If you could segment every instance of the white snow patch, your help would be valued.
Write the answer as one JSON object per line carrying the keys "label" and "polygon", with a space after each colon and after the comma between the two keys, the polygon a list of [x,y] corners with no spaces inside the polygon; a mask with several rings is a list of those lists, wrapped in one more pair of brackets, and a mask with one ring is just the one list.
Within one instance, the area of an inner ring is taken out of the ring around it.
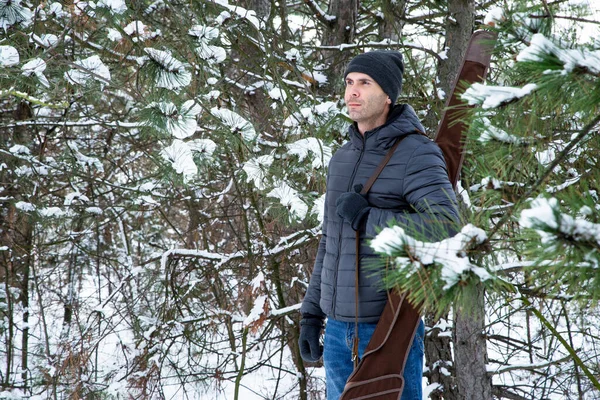
{"label": "white snow patch", "polygon": [[100,7],[108,8],[112,13],[117,14],[123,14],[126,10],[127,12],[127,7],[124,0],[98,0],[96,4]]}
{"label": "white snow patch", "polygon": [[473,83],[461,96],[462,99],[467,101],[469,105],[480,105],[484,109],[496,108],[502,104],[528,95],[534,91],[538,86],[534,84],[528,84],[523,87],[524,88],[496,86],[489,86],[478,83]]}
{"label": "white snow patch", "polygon": [[0,45],[0,67],[11,67],[17,65],[20,61],[19,54],[16,48],[12,46],[6,45]]}
{"label": "white snow patch", "polygon": [[216,117],[220,119],[224,124],[230,128],[233,133],[240,133],[242,137],[245,141],[253,141],[257,135],[255,130],[251,123],[242,117],[238,114],[230,110],[223,108],[215,108],[217,107],[211,109],[211,114]]}
{"label": "white snow patch", "polygon": [[319,139],[312,137],[310,138],[302,139],[286,145],[290,154],[298,156],[299,161],[303,161],[307,156],[312,155],[312,168],[320,168],[328,165],[332,155],[332,149],[326,145]]}
{"label": "white snow patch", "polygon": [[16,203],[15,202],[15,207],[19,210],[27,212],[32,212],[36,210],[36,206],[33,204],[28,202],[20,201]]}
{"label": "white snow patch", "polygon": [[300,220],[304,219],[308,210],[307,205],[302,200],[296,190],[292,188],[284,181],[280,181],[272,191],[267,194],[267,196],[277,198],[279,199],[281,204],[289,209],[291,219],[292,217]]}
{"label": "white snow patch", "polygon": [[198,169],[194,161],[192,152],[189,146],[184,142],[178,139],[174,139],[172,144],[161,151],[161,156],[168,161],[169,161],[176,172],[182,174],[185,182],[186,182],[198,173]]}
{"label": "white snow patch", "polygon": [[75,68],[65,72],[65,77],[70,83],[83,85],[91,79],[95,79],[103,83],[111,80],[110,72],[107,66],[102,61],[99,56],[95,55],[85,59],[76,61],[74,63],[82,68]]}
{"label": "white snow patch", "polygon": [[[448,290],[458,283],[463,275],[468,272],[474,273],[483,281],[492,278],[488,271],[471,263],[467,255],[468,248],[474,244],[482,244],[488,237],[483,230],[468,223],[456,236],[437,242],[425,242],[419,241],[410,236],[400,226],[386,227],[371,241],[371,247],[377,252],[391,255],[403,248],[411,257],[400,256],[395,258],[394,262],[397,268],[413,271],[424,265],[441,264],[441,277],[446,283],[443,289]],[[420,260],[415,262],[412,260]]]}
{"label": "white snow patch", "polygon": [[544,54],[557,56],[563,62],[564,66],[563,74],[569,73],[578,68],[585,68],[595,74],[600,74],[600,50],[591,51],[582,49],[563,49],[556,45],[542,34],[538,33],[532,36],[529,47],[521,51],[517,56],[517,61],[522,62],[528,61],[531,62],[538,62],[542,60],[542,55]]}
{"label": "white snow patch", "polygon": [[47,66],[44,60],[39,58],[35,58],[25,63],[22,67],[22,74],[26,76],[30,76],[34,74],[44,86],[48,88],[50,86],[47,79],[43,73]]}
{"label": "white snow patch", "polygon": [[185,69],[186,65],[173,57],[169,51],[164,51],[151,48],[145,48],[144,50],[152,60],[161,66],[157,75],[155,84],[158,87],[166,88],[172,90],[176,90],[182,87],[188,86],[190,84],[192,76],[190,72]]}
{"label": "white snow patch", "polygon": [[242,168],[247,175],[246,182],[253,182],[254,186],[259,190],[264,190],[269,182],[268,177],[270,176],[269,172],[269,168],[272,164],[275,158],[271,155],[264,155],[251,159],[244,163]]}
{"label": "white snow patch", "polygon": [[16,155],[24,155],[26,156],[31,154],[30,150],[25,146],[24,145],[20,145],[16,144],[18,145],[14,145],[9,148],[9,152]]}

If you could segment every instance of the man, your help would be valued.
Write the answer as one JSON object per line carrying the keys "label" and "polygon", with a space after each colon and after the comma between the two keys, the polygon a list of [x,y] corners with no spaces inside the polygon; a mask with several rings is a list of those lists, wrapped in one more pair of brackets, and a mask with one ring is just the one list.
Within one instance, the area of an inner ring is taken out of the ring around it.
{"label": "man", "polygon": [[[420,133],[425,131],[411,106],[395,104],[401,90],[404,67],[401,54],[395,51],[372,51],[357,56],[349,64],[345,72],[345,100],[350,118],[354,121],[348,130],[349,140],[333,156],[329,165],[322,236],[309,286],[301,308],[300,350],[303,360],[311,362],[317,361],[323,355],[326,377],[327,400],[338,400],[353,369],[352,344],[355,333],[355,231],[359,231],[361,240],[358,317],[359,357],[363,353],[374,331],[387,299],[381,283],[381,274],[373,270],[373,259],[378,257],[368,245],[368,240],[375,236],[378,228],[385,227],[394,220],[413,232],[434,240],[440,239],[439,225],[432,221],[458,222],[455,196],[447,174],[444,158],[436,144]],[[423,346],[424,326],[421,321],[407,359],[404,372],[405,384],[402,400],[422,399]],[[366,196],[357,193],[370,177],[388,151],[398,139],[406,135]],[[319,344],[325,316],[327,320],[323,346]]]}

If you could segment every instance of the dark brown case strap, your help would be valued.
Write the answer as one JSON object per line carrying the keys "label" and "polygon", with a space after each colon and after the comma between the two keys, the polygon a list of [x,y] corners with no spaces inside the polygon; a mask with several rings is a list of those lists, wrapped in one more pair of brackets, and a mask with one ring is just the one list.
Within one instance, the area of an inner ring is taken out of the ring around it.
{"label": "dark brown case strap", "polygon": [[400,295],[394,291],[390,291],[388,300],[374,333],[358,366],[350,376],[340,400],[357,400],[362,399],[385,400],[399,400],[402,394],[404,383],[403,373],[415,334],[420,322],[420,316],[418,312],[406,298],[406,293]]}

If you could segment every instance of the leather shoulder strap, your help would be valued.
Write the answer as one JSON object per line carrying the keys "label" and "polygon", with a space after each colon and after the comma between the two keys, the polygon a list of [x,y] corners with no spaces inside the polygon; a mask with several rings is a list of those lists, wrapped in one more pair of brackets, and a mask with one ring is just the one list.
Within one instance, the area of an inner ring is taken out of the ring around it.
{"label": "leather shoulder strap", "polygon": [[408,134],[399,138],[395,143],[390,149],[382,160],[373,174],[366,183],[360,193],[363,194],[367,194],[370,189],[391,158],[393,155],[400,142],[410,134]]}

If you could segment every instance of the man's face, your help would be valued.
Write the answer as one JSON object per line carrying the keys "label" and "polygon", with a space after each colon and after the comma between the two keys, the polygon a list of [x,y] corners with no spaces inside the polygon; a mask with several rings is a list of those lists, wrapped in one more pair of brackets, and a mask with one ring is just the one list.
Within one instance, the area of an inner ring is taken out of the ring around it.
{"label": "man's face", "polygon": [[377,83],[367,74],[356,72],[350,72],[346,78],[345,100],[350,118],[357,123],[360,132],[363,133],[382,125],[386,122],[387,116],[391,102],[388,96]]}

